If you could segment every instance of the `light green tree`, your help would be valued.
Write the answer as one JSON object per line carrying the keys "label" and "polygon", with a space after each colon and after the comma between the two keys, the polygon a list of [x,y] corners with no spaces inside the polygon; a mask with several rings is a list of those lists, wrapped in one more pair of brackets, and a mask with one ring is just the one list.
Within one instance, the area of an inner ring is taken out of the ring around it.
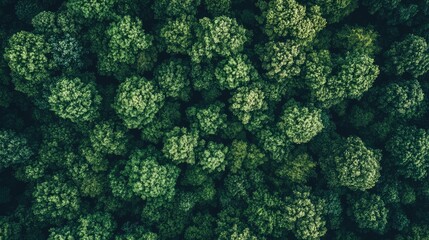
{"label": "light green tree", "polygon": [[118,115],[124,122],[125,126],[130,129],[135,128],[140,128],[150,123],[163,105],[165,97],[152,82],[143,77],[130,77],[120,84],[113,104],[113,107]]}
{"label": "light green tree", "polygon": [[298,144],[305,143],[309,141],[320,132],[323,128],[322,117],[321,110],[314,107],[303,106],[299,103],[295,101],[290,101],[285,104],[283,112],[281,116],[280,120],[277,125],[280,130],[293,142]]}
{"label": "light green tree", "polygon": [[85,83],[79,78],[72,78],[62,77],[55,83],[53,85],[50,90],[50,94],[48,97],[48,102],[51,110],[55,112],[60,117],[77,123],[91,121],[98,117],[100,104],[102,99],[97,90],[93,82]]}
{"label": "light green tree", "polygon": [[49,57],[51,50],[43,35],[39,35],[24,31],[16,33],[10,37],[9,41],[4,53],[4,56],[9,66],[13,73],[22,78],[29,81],[39,81],[46,80],[49,76],[49,72],[53,69],[54,65],[53,61]]}

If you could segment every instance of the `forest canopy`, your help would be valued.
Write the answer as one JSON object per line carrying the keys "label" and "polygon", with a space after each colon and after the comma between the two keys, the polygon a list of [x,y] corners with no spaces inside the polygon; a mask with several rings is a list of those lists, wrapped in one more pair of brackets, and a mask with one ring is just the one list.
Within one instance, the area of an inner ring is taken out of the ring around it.
{"label": "forest canopy", "polygon": [[162,240],[173,239],[196,240],[286,240],[364,240],[368,239],[429,240],[429,0],[423,0],[63,0],[0,0],[0,240]]}

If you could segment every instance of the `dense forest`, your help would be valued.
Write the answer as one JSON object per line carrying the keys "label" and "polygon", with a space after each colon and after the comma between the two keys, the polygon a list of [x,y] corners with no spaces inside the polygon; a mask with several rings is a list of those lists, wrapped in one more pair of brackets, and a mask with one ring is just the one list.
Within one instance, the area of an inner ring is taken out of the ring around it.
{"label": "dense forest", "polygon": [[0,0],[0,240],[153,240],[174,239],[197,240],[264,240],[277,239],[318,240],[429,240],[429,0],[55,0]]}

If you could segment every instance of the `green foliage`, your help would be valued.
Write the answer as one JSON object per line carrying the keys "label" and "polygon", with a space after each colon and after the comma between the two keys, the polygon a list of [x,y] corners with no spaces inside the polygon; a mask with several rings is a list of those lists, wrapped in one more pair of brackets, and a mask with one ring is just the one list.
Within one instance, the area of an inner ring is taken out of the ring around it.
{"label": "green foliage", "polygon": [[176,201],[167,202],[157,201],[150,201],[145,207],[142,212],[141,217],[145,223],[152,223],[159,234],[159,238],[162,239],[173,238],[178,237],[179,234],[185,230],[185,224],[187,221],[187,212],[184,210],[177,207],[181,204],[179,199]]}
{"label": "green foliage", "polygon": [[322,194],[322,198],[325,203],[326,204],[324,209],[327,223],[327,228],[331,230],[336,230],[341,229],[341,225],[343,221],[343,209],[341,195],[340,191],[327,191]]}
{"label": "green foliage", "polygon": [[85,141],[80,148],[80,152],[83,157],[86,161],[91,167],[91,169],[97,172],[100,171],[106,171],[108,166],[108,160],[104,154],[98,150],[95,150],[88,141]]}
{"label": "green foliage", "polygon": [[48,100],[51,110],[55,112],[60,117],[75,122],[85,122],[94,120],[98,115],[99,108],[101,101],[101,97],[98,93],[93,83],[86,84],[80,78],[64,78],[59,79],[52,87],[50,90],[50,94]]}
{"label": "green foliage", "polygon": [[410,240],[412,239],[421,240],[425,239],[429,237],[429,229],[427,225],[414,225],[406,233],[395,238],[395,240]]}
{"label": "green foliage", "polygon": [[97,213],[99,212],[82,217],[78,219],[79,224],[77,228],[77,234],[79,239],[92,240],[98,239],[102,240],[106,239],[111,239],[113,235],[113,232],[116,226],[116,224],[110,215],[106,213]]}
{"label": "green foliage", "polygon": [[418,128],[414,126],[405,126],[397,129],[393,134],[386,144],[386,149],[390,154],[394,163],[397,167],[397,171],[404,176],[416,180],[423,180],[427,175],[427,169],[429,165],[428,159],[429,155],[429,136],[426,130]]}
{"label": "green foliage", "polygon": [[66,2],[67,9],[73,14],[85,21],[95,20],[100,21],[107,19],[112,18],[112,12],[114,5],[118,0],[92,0],[88,1],[82,0],[70,0]]}
{"label": "green foliage", "polygon": [[414,77],[418,77],[426,73],[429,69],[428,45],[425,39],[421,37],[416,35],[411,34],[401,41],[393,43],[389,50],[385,54],[387,59],[386,70],[389,73],[400,76],[404,75],[405,73],[409,74]]}
{"label": "green foliage", "polygon": [[207,214],[197,214],[192,220],[193,224],[189,227],[186,230],[184,239],[189,240],[195,239],[196,240],[212,239],[214,236],[213,231],[212,231],[214,227],[214,220],[215,220],[211,215]]}
{"label": "green foliage", "polygon": [[351,206],[350,210],[352,219],[356,222],[358,227],[364,229],[375,231],[381,233],[385,230],[389,211],[386,207],[384,202],[378,195],[367,193],[366,192],[357,197],[352,199]]}
{"label": "green foliage", "polygon": [[162,106],[164,101],[164,96],[157,88],[154,84],[143,77],[130,77],[120,84],[117,91],[117,94],[114,101],[113,107],[118,115],[124,122],[125,126],[130,129],[133,128],[140,128],[150,123],[154,118],[156,114]]}
{"label": "green foliage", "polygon": [[269,156],[274,160],[279,162],[285,160],[289,156],[290,152],[291,143],[284,134],[282,134],[278,131],[275,129],[266,129],[261,131],[258,137],[259,144],[260,144],[262,149],[269,153]]}
{"label": "green foliage", "polygon": [[65,227],[56,228],[52,228],[49,230],[50,234],[49,235],[48,240],[72,240],[76,239],[76,229],[73,228],[69,226],[65,226]]}
{"label": "green foliage", "polygon": [[15,13],[18,19],[22,21],[29,22],[36,14],[42,10],[42,8],[38,2],[37,1],[25,0],[19,0],[16,2],[15,9]]}
{"label": "green foliage", "polygon": [[165,50],[169,53],[177,53],[186,54],[190,49],[192,42],[192,35],[191,28],[193,23],[192,18],[186,16],[182,16],[175,19],[169,19],[162,27],[160,31],[160,36],[167,49]]}
{"label": "green foliage", "polygon": [[11,70],[17,76],[29,81],[39,81],[46,80],[49,76],[49,71],[53,68],[54,64],[49,58],[49,54],[51,53],[51,49],[43,36],[24,31],[20,31],[11,37],[8,42],[8,47],[5,49],[4,56]]}
{"label": "green foliage", "polygon": [[298,144],[305,143],[309,141],[320,132],[323,128],[322,118],[321,114],[321,110],[313,107],[307,107],[300,104],[294,101],[290,101],[284,106],[284,110],[281,116],[280,121],[278,124],[279,129],[293,142]]}
{"label": "green foliage", "polygon": [[206,95],[209,91],[213,91],[215,93],[210,94],[211,96],[205,97],[205,99],[210,100],[214,100],[219,95],[218,86],[212,83],[216,81],[214,72],[215,70],[214,66],[211,64],[192,63],[191,67],[191,74],[193,89],[197,91],[205,91]]}
{"label": "green foliage", "polygon": [[264,24],[264,32],[271,38],[291,37],[300,41],[310,41],[315,37],[318,32],[324,28],[326,24],[326,20],[321,17],[320,6],[314,6],[308,7],[301,5],[294,0],[272,0],[267,3],[259,0],[258,4],[262,11],[261,24]]}
{"label": "green foliage", "polygon": [[392,227],[393,228],[402,231],[410,226],[410,222],[408,218],[403,210],[399,208],[394,208],[390,215],[389,223],[391,223]]}
{"label": "green foliage", "polygon": [[145,30],[143,29],[141,20],[127,16],[123,16],[115,22],[111,23],[105,32],[107,40],[104,47],[106,49],[99,54],[99,68],[100,72],[108,74],[113,73],[120,73],[126,69],[139,67],[137,65],[141,63],[146,64],[141,61],[145,56],[150,54],[148,50],[152,45],[152,41],[153,37],[145,33]]}
{"label": "green foliage", "polygon": [[81,59],[83,49],[77,39],[67,34],[62,38],[53,37],[53,38],[49,40],[51,46],[52,56],[55,65],[65,68],[66,70],[76,68],[82,67],[83,63]]}
{"label": "green foliage", "polygon": [[194,107],[187,109],[187,113],[188,117],[192,122],[192,126],[196,129],[198,129],[201,134],[208,135],[213,135],[219,132],[219,130],[226,128],[226,120],[227,122],[226,116],[227,117],[225,113],[223,113],[224,104],[220,103],[216,103],[204,108],[196,108]]}
{"label": "green foliage", "polygon": [[312,93],[312,97],[316,100],[320,102],[326,107],[331,107],[331,106],[339,103],[345,99],[360,99],[364,93],[370,89],[379,74],[379,70],[378,66],[374,64],[374,59],[364,53],[358,51],[346,52],[345,56],[333,59],[328,51],[320,51],[308,56],[309,60],[306,64],[306,70],[305,77]]}
{"label": "green foliage", "polygon": [[36,185],[32,194],[34,201],[32,208],[33,214],[39,219],[43,221],[57,221],[65,219],[70,220],[74,219],[78,215],[81,203],[78,190],[69,182],[62,177],[57,175],[55,175]]}
{"label": "green foliage", "polygon": [[314,96],[318,99],[323,99],[320,97],[324,97],[327,95],[320,95],[322,94],[326,94],[326,90],[322,92],[321,88],[325,86],[328,82],[330,76],[332,72],[333,64],[332,58],[330,52],[327,50],[323,50],[319,51],[315,51],[308,54],[306,59],[304,68],[305,70],[303,75],[306,83]]}
{"label": "green foliage", "polygon": [[196,148],[198,144],[199,139],[198,137],[198,133],[194,131],[190,131],[185,128],[175,127],[169,132],[165,134],[164,145],[162,151],[165,157],[171,160],[176,163],[183,163],[194,164],[196,155]]}
{"label": "green foliage", "polygon": [[217,171],[220,172],[225,170],[226,162],[226,155],[228,151],[228,148],[222,144],[217,143],[213,142],[208,142],[205,147],[204,150],[201,151],[199,157],[198,155],[199,161],[199,165],[201,165],[202,169],[203,169],[209,172],[213,172]]}
{"label": "green foliage", "polygon": [[234,173],[238,172],[244,169],[252,170],[256,168],[262,164],[267,161],[267,157],[257,146],[253,144],[249,144],[243,141],[239,140],[234,140],[232,143],[227,156],[230,167],[230,171]]}
{"label": "green foliage", "polygon": [[156,120],[151,122],[142,129],[142,133],[141,138],[146,141],[152,142],[153,143],[157,143],[161,140],[164,135],[164,133],[168,131],[174,127],[176,122],[180,119],[181,115],[179,111],[179,105],[176,101],[175,103],[170,102],[166,102],[160,110],[155,116]]}
{"label": "green foliage", "polygon": [[252,121],[252,117],[254,117],[254,114],[258,112],[267,108],[267,104],[264,100],[265,96],[264,92],[259,87],[255,85],[256,86],[244,87],[239,87],[230,100],[230,109],[235,116],[241,121],[241,123],[245,125]]}
{"label": "green foliage", "polygon": [[218,65],[215,70],[215,76],[218,81],[221,88],[226,89],[234,89],[249,82],[258,78],[258,74],[246,55],[238,54],[238,55],[230,57],[222,61]]}
{"label": "green foliage", "polygon": [[292,41],[288,41],[284,42],[269,42],[264,45],[259,51],[260,59],[262,62],[262,68],[266,71],[265,73],[268,78],[275,80],[279,82],[291,82],[292,87],[296,83],[291,79],[301,73],[301,66],[305,61],[305,55],[303,51],[303,47],[299,43]]}
{"label": "green foliage", "polygon": [[341,65],[339,72],[334,81],[341,86],[343,84],[345,94],[348,98],[355,99],[359,99],[365,91],[366,91],[370,88],[375,80],[379,74],[379,70],[378,66],[374,64],[374,59],[365,54],[360,53],[356,52],[348,52],[345,57],[339,60],[339,64]]}
{"label": "green foliage", "polygon": [[290,213],[295,221],[295,225],[293,230],[294,234],[298,239],[309,240],[314,239],[318,239],[324,235],[327,230],[325,225],[326,223],[323,217],[323,203],[315,199],[311,199],[310,192],[309,188],[301,188],[293,191],[293,197],[285,200],[292,204],[292,208]]}
{"label": "green foliage", "polygon": [[37,33],[41,33],[49,35],[54,34],[68,34],[75,35],[81,30],[81,26],[77,22],[74,18],[73,20],[70,12],[60,12],[42,11],[32,18],[31,23]]}
{"label": "green foliage", "polygon": [[119,198],[119,199],[128,200],[132,199],[134,196],[133,190],[128,185],[127,176],[123,174],[123,170],[119,166],[115,166],[110,172],[108,176],[109,186],[113,196]]}
{"label": "green foliage", "polygon": [[76,240],[155,240],[174,239],[197,240],[271,240],[286,239],[309,240],[327,239],[340,240],[378,239],[413,240],[428,239],[429,164],[428,81],[429,0],[163,0],[0,0],[0,95],[0,240]]}
{"label": "green foliage", "polygon": [[196,41],[192,46],[190,54],[192,61],[199,63],[200,62],[205,59],[209,60],[218,55],[226,57],[240,52],[244,49],[244,45],[248,40],[248,33],[245,28],[238,24],[235,19],[224,16],[220,16],[212,19],[206,18],[200,19],[196,28]]}
{"label": "green foliage", "polygon": [[165,16],[172,17],[178,17],[182,15],[191,15],[191,16],[196,14],[197,8],[200,3],[200,0],[187,0],[183,1],[175,0],[158,0],[160,1],[155,1],[152,7],[153,8],[153,12],[156,18],[161,19],[165,17]]}
{"label": "green foliage", "polygon": [[305,183],[315,172],[316,163],[313,160],[309,154],[298,151],[292,155],[285,161],[275,170],[275,174],[280,177],[292,182],[297,183]]}
{"label": "green foliage", "polygon": [[204,5],[207,11],[213,16],[220,16],[224,15],[226,16],[230,15],[232,2],[231,0],[220,0],[222,1],[216,0],[204,0]]}
{"label": "green foliage", "polygon": [[381,96],[376,100],[379,102],[379,106],[380,110],[384,111],[388,115],[394,117],[408,119],[419,116],[423,113],[425,95],[418,81],[413,80],[411,81],[405,81],[397,83],[392,83],[386,86],[382,91]]}
{"label": "green foliage", "polygon": [[413,25],[419,22],[423,16],[427,16],[428,12],[427,3],[426,1],[414,1],[410,2],[406,1],[374,0],[365,0],[362,2],[368,9],[369,13],[377,16],[387,22],[388,25],[404,25],[408,26]]}
{"label": "green foliage", "polygon": [[154,79],[159,85],[161,89],[167,97],[178,98],[184,100],[188,100],[189,96],[189,79],[190,69],[188,65],[183,61],[179,59],[173,59],[160,64],[155,70],[154,75]]}
{"label": "green foliage", "polygon": [[217,232],[219,232],[219,239],[224,240],[228,239],[241,240],[254,240],[258,239],[252,231],[243,223],[241,221],[238,216],[240,213],[234,209],[228,208],[223,211],[219,213],[219,219],[218,223]]}
{"label": "green foliage", "polygon": [[358,1],[356,0],[346,0],[342,1],[332,0],[313,0],[309,2],[313,3],[312,4],[320,6],[321,12],[323,17],[325,18],[328,23],[334,23],[338,22],[351,13],[358,7]]}
{"label": "green foliage", "polygon": [[368,106],[360,107],[362,106],[353,106],[349,114],[349,120],[353,127],[357,128],[366,127],[373,121],[375,117],[375,113],[373,109],[372,109]]}
{"label": "green foliage", "polygon": [[127,140],[126,129],[120,125],[111,121],[107,121],[96,124],[90,135],[90,139],[93,149],[108,154],[114,154],[119,155],[123,154],[126,150]]}
{"label": "green foliage", "polygon": [[[47,32],[55,32],[60,30],[56,28],[56,16],[55,12],[47,11],[42,11],[32,18],[31,23],[35,30],[42,33]],[[49,25],[51,29],[48,28]]]}
{"label": "green foliage", "polygon": [[0,239],[3,240],[9,239],[13,240],[17,240],[19,235],[20,230],[21,230],[19,225],[13,222],[9,219],[6,217],[2,216],[0,219]]}
{"label": "green foliage", "polygon": [[33,154],[33,150],[30,147],[27,139],[19,135],[14,132],[5,130],[0,130],[0,170],[4,168],[22,163],[24,163],[29,160]]}
{"label": "green foliage", "polygon": [[379,179],[380,175],[380,168],[381,152],[378,150],[374,150],[365,146],[364,142],[358,137],[351,136],[345,139],[344,142],[338,143],[332,147],[332,152],[326,159],[321,160],[321,167],[331,185],[334,186],[342,186],[347,187],[353,190],[360,190],[362,191],[373,188]]}
{"label": "green foliage", "polygon": [[[268,192],[261,189],[261,190],[254,192],[249,202],[248,207],[245,211],[245,213],[248,217],[248,220],[252,228],[257,233],[269,236],[281,237],[283,232],[286,230],[291,230],[296,219],[293,215],[291,217],[292,209],[289,210],[287,206],[285,202],[279,196],[273,195]],[[288,210],[291,212],[287,212]]]}
{"label": "green foliage", "polygon": [[372,56],[380,51],[379,46],[378,48],[377,41],[379,36],[377,32],[373,28],[369,27],[363,28],[365,27],[354,27],[347,25],[341,29],[337,32],[335,37],[334,42],[335,47],[349,51],[355,51],[367,54],[370,56]]}
{"label": "green foliage", "polygon": [[174,196],[176,180],[179,174],[180,170],[176,167],[172,165],[162,165],[158,163],[153,151],[147,150],[138,150],[131,154],[123,173],[128,179],[128,185],[134,193],[143,199],[157,198],[170,199]]}
{"label": "green foliage", "polygon": [[157,240],[158,238],[157,234],[154,233],[147,230],[143,227],[137,225],[125,224],[123,228],[125,234],[121,235],[117,235],[115,236],[115,240],[136,240],[140,239],[149,240]]}

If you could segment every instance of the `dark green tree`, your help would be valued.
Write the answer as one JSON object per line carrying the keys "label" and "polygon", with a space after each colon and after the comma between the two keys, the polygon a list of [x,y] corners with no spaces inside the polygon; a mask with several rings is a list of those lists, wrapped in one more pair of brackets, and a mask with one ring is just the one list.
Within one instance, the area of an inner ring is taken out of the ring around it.
{"label": "dark green tree", "polygon": [[306,153],[301,150],[298,150],[292,154],[276,168],[274,172],[278,177],[286,179],[291,182],[296,183],[305,183],[309,178],[315,174],[316,163],[309,154]]}
{"label": "dark green tree", "polygon": [[258,74],[256,70],[246,55],[239,54],[228,58],[224,60],[219,63],[215,70],[215,76],[218,81],[221,88],[226,89],[234,89],[240,86],[244,85],[253,80],[258,79]]}
{"label": "dark green tree", "polygon": [[49,222],[53,222],[63,220],[70,220],[75,219],[78,215],[80,210],[81,202],[78,190],[74,185],[59,175],[55,175],[36,185],[32,194],[34,201],[32,207],[32,211],[35,216],[42,221]]}
{"label": "dark green tree", "polygon": [[154,75],[154,79],[159,85],[161,89],[167,97],[178,98],[182,100],[189,100],[189,90],[190,80],[189,82],[190,74],[190,69],[187,63],[180,59],[172,59],[167,61],[160,64],[155,70]]}
{"label": "dark green tree", "polygon": [[25,137],[21,136],[14,132],[9,130],[0,130],[0,169],[7,168],[7,167],[15,165],[29,161],[33,154],[33,151],[29,145],[29,143]]}
{"label": "dark green tree", "polygon": [[267,160],[266,154],[263,153],[261,149],[260,149],[254,144],[250,144],[244,141],[240,140],[233,140],[231,145],[227,154],[227,159],[229,167],[231,172],[235,173],[245,170],[243,169],[251,170],[255,169],[259,166],[266,162]]}
{"label": "dark green tree", "polygon": [[98,239],[103,240],[112,239],[113,235],[113,231],[116,229],[116,224],[110,214],[97,212],[97,213],[87,215],[79,218],[78,222],[79,224],[77,228],[77,236],[81,239]]}
{"label": "dark green tree", "polygon": [[323,128],[322,117],[321,110],[313,107],[307,107],[295,101],[290,101],[284,105],[284,109],[277,127],[293,142],[298,144],[305,143],[309,141],[320,132]]}
{"label": "dark green tree", "polygon": [[128,138],[126,132],[126,128],[117,123],[110,121],[107,121],[96,124],[94,128],[90,134],[90,139],[93,149],[94,149],[103,153],[121,155],[126,151]]}
{"label": "dark green tree", "polygon": [[118,72],[121,78],[125,73],[125,76],[131,76],[127,74],[132,70],[143,69],[146,67],[138,64],[152,64],[149,62],[140,61],[150,55],[149,49],[152,45],[153,37],[147,34],[143,28],[141,20],[127,16],[123,16],[115,22],[111,23],[105,32],[105,36],[107,41],[103,47],[105,51],[99,51],[99,71],[102,73],[109,74],[113,73],[117,74]]}
{"label": "dark green tree", "polygon": [[429,69],[428,45],[425,39],[421,37],[416,35],[410,34],[403,40],[398,42],[393,43],[389,50],[385,53],[387,62],[386,65],[386,71],[389,73],[400,76],[404,75],[405,73],[409,74],[414,77],[418,77],[426,73]]}
{"label": "dark green tree", "polygon": [[119,2],[116,0],[93,0],[89,1],[77,0],[71,0],[66,2],[66,6],[68,10],[74,15],[82,19],[81,21],[89,21],[93,20],[100,21],[113,18],[113,9],[116,2]]}
{"label": "dark green tree", "polygon": [[206,145],[199,153],[198,160],[199,158],[199,160],[198,164],[205,170],[209,172],[216,172],[214,171],[220,172],[225,170],[226,162],[226,155],[228,151],[228,148],[222,144],[217,143],[209,141]]}
{"label": "dark green tree", "polygon": [[214,135],[221,130],[226,128],[227,116],[224,112],[224,103],[215,103],[203,108],[199,108],[193,107],[187,109],[187,115],[191,122],[191,126],[199,130],[200,133],[204,135]]}
{"label": "dark green tree", "polygon": [[218,55],[226,57],[238,53],[243,50],[245,44],[248,40],[248,33],[245,28],[238,24],[235,19],[224,16],[220,16],[212,19],[206,18],[200,19],[196,28],[196,42],[192,45],[192,49],[190,55],[193,61],[198,63],[205,59],[209,60]]}
{"label": "dark green tree", "polygon": [[115,240],[135,240],[139,239],[150,240],[157,240],[158,238],[157,234],[152,232],[148,230],[144,227],[139,225],[126,223],[127,224],[124,224],[122,228],[125,233],[121,235],[117,235],[115,236]]}
{"label": "dark green tree", "polygon": [[260,87],[256,86],[244,87],[239,87],[230,100],[230,109],[235,116],[245,125],[252,121],[255,114],[267,108],[267,104],[264,100],[265,98],[265,94]]}
{"label": "dark green tree", "polygon": [[359,137],[351,136],[338,143],[333,145],[329,156],[321,160],[320,164],[323,171],[326,176],[329,183],[333,186],[342,186],[347,187],[353,190],[360,190],[362,191],[373,188],[379,179],[380,175],[380,166],[381,154],[380,150],[375,150],[367,147],[363,141]]}
{"label": "dark green tree", "polygon": [[289,37],[303,42],[310,41],[315,37],[317,33],[325,27],[326,21],[321,15],[320,7],[316,5],[308,7],[300,4],[294,0],[272,0],[267,3],[264,1],[258,1],[258,5],[262,11],[262,15],[259,20],[261,24],[264,24],[264,32],[271,38]]}
{"label": "dark green tree", "polygon": [[353,12],[358,6],[358,1],[356,0],[346,0],[342,1],[330,0],[313,0],[309,2],[320,7],[322,16],[323,17],[325,18],[328,24],[333,23],[339,22],[340,21],[345,17]]}
{"label": "dark green tree", "polygon": [[199,6],[200,2],[200,0],[187,0],[183,1],[173,0],[172,1],[166,0],[158,0],[160,1],[155,1],[152,7],[153,8],[153,12],[156,18],[161,19],[162,19],[166,16],[171,17],[178,17],[184,15],[188,15],[192,16],[196,14],[198,6]]}
{"label": "dark green tree", "polygon": [[301,66],[305,63],[305,58],[304,47],[295,41],[290,40],[283,42],[269,42],[264,45],[259,51],[260,59],[262,63],[262,67],[265,71],[266,76],[269,78],[279,82],[287,82],[290,86],[295,86],[299,85],[294,77],[298,76],[301,72]]}
{"label": "dark green tree", "polygon": [[83,54],[83,49],[81,45],[77,39],[69,34],[64,35],[66,36],[60,37],[53,37],[47,40],[50,45],[52,53],[52,57],[55,65],[63,68],[66,72],[68,71],[72,72],[74,70],[79,68],[83,66],[82,56]]}
{"label": "dark green tree", "polygon": [[418,81],[413,80],[411,81],[404,81],[396,83],[392,83],[388,85],[384,88],[380,90],[380,96],[377,100],[379,109],[387,114],[387,115],[392,117],[408,119],[416,117],[421,116],[425,110],[425,95]]}
{"label": "dark green tree", "polygon": [[153,143],[157,143],[161,141],[166,132],[167,132],[174,128],[181,118],[181,114],[179,108],[179,103],[175,102],[166,102],[160,110],[155,116],[156,121],[151,122],[143,128],[142,127],[142,132],[141,137],[143,140],[148,141]]}
{"label": "dark green tree", "polygon": [[379,35],[372,27],[362,27],[352,26],[346,25],[337,32],[335,37],[333,41],[334,46],[340,49],[347,51],[355,51],[368,54],[370,56],[372,56],[380,51],[379,47],[377,43]]}
{"label": "dark green tree", "polygon": [[385,205],[384,201],[377,195],[365,192],[360,195],[355,197],[350,200],[350,213],[352,218],[356,223],[359,228],[378,232],[383,233],[386,227],[389,211]]}
{"label": "dark green tree", "polygon": [[216,0],[204,0],[203,2],[206,9],[211,15],[215,17],[224,15],[227,16],[231,15],[231,9],[233,1],[229,0],[220,0],[222,1]]}
{"label": "dark green tree", "polygon": [[429,164],[428,160],[429,154],[429,136],[426,130],[418,128],[414,126],[404,126],[398,128],[393,134],[386,144],[386,149],[389,153],[394,163],[397,167],[397,171],[404,176],[416,180],[423,180],[427,175],[427,171]]}
{"label": "dark green tree", "polygon": [[128,160],[123,173],[128,180],[128,186],[135,194],[143,199],[159,198],[166,199],[171,199],[175,193],[175,184],[180,171],[178,168],[173,165],[163,165],[158,162],[154,148],[149,150],[138,150],[131,154],[130,159]]}

